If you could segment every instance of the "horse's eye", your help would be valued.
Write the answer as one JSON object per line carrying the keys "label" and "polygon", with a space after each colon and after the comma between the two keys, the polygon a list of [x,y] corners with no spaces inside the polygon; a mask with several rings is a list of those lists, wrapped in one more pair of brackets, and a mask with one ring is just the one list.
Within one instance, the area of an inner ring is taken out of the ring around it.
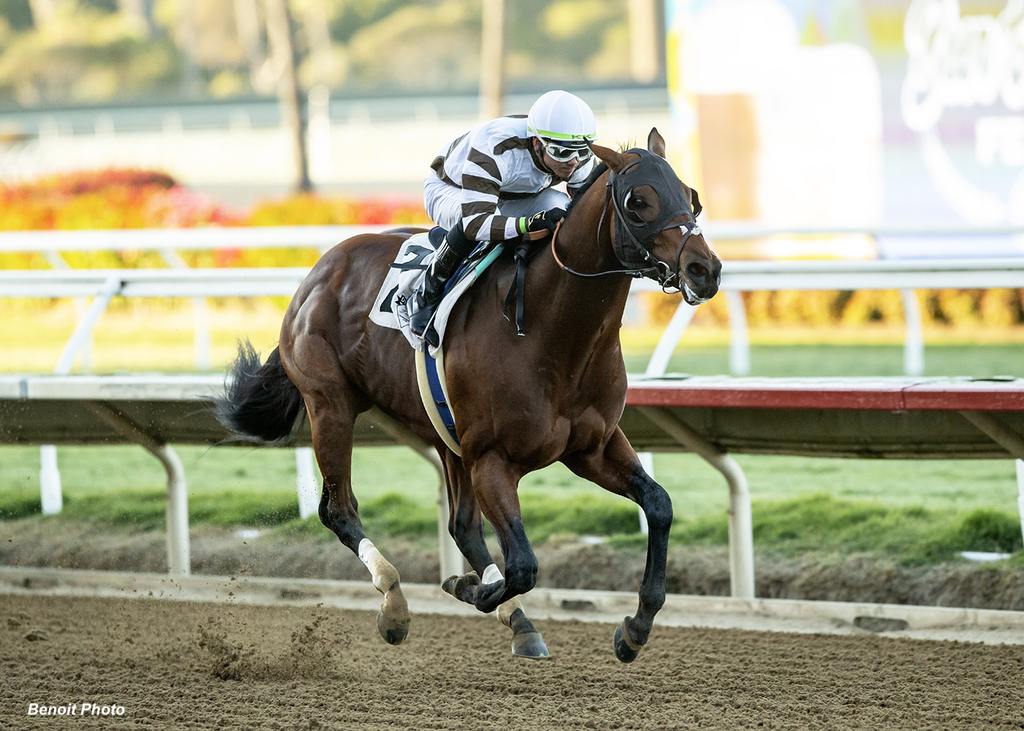
{"label": "horse's eye", "polygon": [[647,203],[642,197],[634,195],[633,191],[630,191],[623,200],[626,217],[639,225],[643,225],[645,222],[639,212],[648,207]]}

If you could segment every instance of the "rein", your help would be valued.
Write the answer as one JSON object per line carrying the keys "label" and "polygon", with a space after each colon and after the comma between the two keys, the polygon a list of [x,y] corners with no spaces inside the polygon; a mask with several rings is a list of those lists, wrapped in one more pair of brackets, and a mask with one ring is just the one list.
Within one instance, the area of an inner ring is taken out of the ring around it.
{"label": "rein", "polygon": [[[651,271],[655,268],[651,267],[641,269],[633,269],[629,268],[586,273],[578,271],[563,263],[557,252],[556,244],[557,236],[563,222],[559,220],[551,237],[550,250],[554,260],[561,270],[567,273],[580,278],[595,278],[604,276],[624,274],[636,278],[641,278],[644,272]],[[598,238],[600,238],[600,234],[606,210],[605,206],[598,224]]]}
{"label": "rein", "polygon": [[[564,219],[558,221],[551,233],[550,251],[557,266],[564,272],[580,278],[626,275],[634,278],[649,277],[657,281],[665,293],[680,293],[684,286],[682,281],[681,260],[686,244],[693,235],[700,233],[693,210],[680,191],[673,193],[671,183],[675,176],[667,177],[665,167],[671,173],[667,162],[645,150],[636,149],[628,151],[639,155],[639,159],[617,172],[609,170],[603,207],[597,226],[597,241],[600,242],[608,211],[608,202],[612,201],[617,231],[610,231],[613,252],[624,268],[590,272],[580,272],[566,265],[557,254],[557,238]],[[505,319],[514,325],[516,336],[524,336],[526,264],[532,242],[543,237],[546,233],[540,231],[525,234],[514,250],[515,270],[501,310]],[[689,222],[678,226],[665,224],[678,216],[660,216],[656,221],[646,222],[637,216],[631,217],[622,209],[634,189],[645,184],[666,192],[658,194],[668,211],[687,210]],[[656,258],[637,234],[638,229],[645,240],[652,240],[660,233],[671,228],[680,228],[686,231],[676,254],[674,267]],[[624,173],[641,164],[646,159],[654,161],[654,171],[641,169],[634,175],[640,179],[619,200],[619,182],[625,177]],[[600,175],[592,175],[577,196],[583,196]],[[662,180],[653,180],[656,171]],[[579,199],[575,197],[570,206]]]}
{"label": "rein", "polygon": [[[688,240],[701,229],[695,224],[685,226],[685,234],[675,257],[675,269],[671,268],[667,263],[656,259],[637,237],[627,222],[621,227],[632,241],[628,242],[642,258],[644,263],[650,262],[651,266],[629,266],[618,253],[622,247],[613,234],[613,248],[619,261],[627,268],[606,270],[595,272],[581,272],[566,265],[558,255],[556,243],[562,221],[559,221],[551,237],[550,249],[553,259],[562,271],[580,278],[594,278],[615,275],[625,275],[635,278],[642,278],[652,272],[657,272],[656,279],[666,293],[681,292],[681,258]],[[615,173],[609,172],[609,180],[606,184],[607,191],[597,229],[597,240],[601,239],[601,233],[608,211],[608,200],[612,200],[615,211],[620,220],[625,219],[620,204],[614,193],[614,187],[612,177]],[[673,227],[667,225],[663,230]],[[638,160],[633,165],[639,164]]]}

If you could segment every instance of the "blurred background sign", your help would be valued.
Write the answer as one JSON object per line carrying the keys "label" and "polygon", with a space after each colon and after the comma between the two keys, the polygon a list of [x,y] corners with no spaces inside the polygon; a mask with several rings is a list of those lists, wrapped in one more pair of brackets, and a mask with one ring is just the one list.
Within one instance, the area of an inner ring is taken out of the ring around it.
{"label": "blurred background sign", "polygon": [[[792,225],[1009,226],[1024,223],[1024,3],[1019,0],[872,2],[793,0],[667,0],[667,74],[675,136],[687,144],[677,147],[677,165],[702,181],[716,217]],[[1020,244],[1007,237],[988,241],[989,251],[955,249],[963,243],[901,238],[876,242],[882,256],[1021,254]]]}

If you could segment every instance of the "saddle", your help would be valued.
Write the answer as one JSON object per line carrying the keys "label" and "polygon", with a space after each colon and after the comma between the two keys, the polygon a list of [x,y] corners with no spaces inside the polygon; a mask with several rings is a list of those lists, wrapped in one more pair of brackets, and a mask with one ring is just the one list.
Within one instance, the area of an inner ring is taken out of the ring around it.
{"label": "saddle", "polygon": [[[429,231],[412,235],[403,243],[382,284],[369,315],[371,321],[381,326],[401,331],[414,349],[423,348],[423,341],[411,332],[409,321],[416,308],[416,293],[437,250],[443,242],[446,232],[444,228],[434,227]],[[445,284],[445,295],[437,307],[431,325],[438,334],[437,342],[443,342],[448,318],[455,304],[510,244],[506,242],[482,242],[469,255]],[[513,323],[517,335],[524,336],[525,296],[525,277],[527,263],[540,248],[530,241],[525,240],[514,245],[513,256],[516,265],[514,277],[503,305],[503,313],[506,320]]]}
{"label": "saddle", "polygon": [[[430,326],[437,332],[439,345],[436,349],[411,333],[410,320],[416,308],[416,293],[437,250],[443,243],[446,231],[438,226],[429,231],[411,236],[403,243],[382,284],[369,315],[370,320],[381,326],[400,330],[416,351],[416,371],[421,400],[437,432],[452,451],[462,456],[456,435],[454,416],[448,402],[445,382],[443,344],[448,319],[456,303],[506,248],[506,243],[483,242],[475,248],[446,283],[444,297],[437,307]],[[539,247],[531,246],[532,242],[524,240],[513,249],[516,270],[502,310],[506,320],[514,322],[517,335],[524,335],[523,320],[525,309],[525,271],[528,260]]]}

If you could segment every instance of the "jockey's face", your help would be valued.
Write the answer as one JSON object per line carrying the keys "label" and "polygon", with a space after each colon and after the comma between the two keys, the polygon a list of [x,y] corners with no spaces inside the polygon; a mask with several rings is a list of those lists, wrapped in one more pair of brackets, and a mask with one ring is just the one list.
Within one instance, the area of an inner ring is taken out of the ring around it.
{"label": "jockey's face", "polygon": [[535,151],[541,158],[545,166],[555,177],[561,181],[567,181],[580,164],[580,157],[574,157],[570,160],[562,162],[555,159],[545,151],[543,143],[538,138],[534,137],[532,141]]}

